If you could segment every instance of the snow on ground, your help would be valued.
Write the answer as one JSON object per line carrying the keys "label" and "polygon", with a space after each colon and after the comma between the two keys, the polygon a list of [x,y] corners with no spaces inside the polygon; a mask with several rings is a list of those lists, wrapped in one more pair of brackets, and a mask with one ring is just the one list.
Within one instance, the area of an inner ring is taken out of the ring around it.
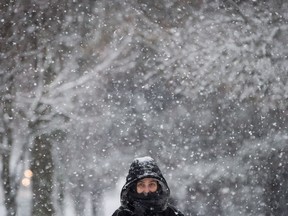
{"label": "snow on ground", "polygon": [[[111,190],[107,190],[104,194],[103,201],[103,216],[112,216],[112,215],[116,209],[120,206],[120,193],[122,188],[125,183],[125,178],[123,177],[119,179],[120,180],[116,183],[115,187],[111,187]],[[22,188],[19,192],[17,199],[19,206],[20,211],[19,215],[22,216],[27,216],[30,214],[31,210],[31,205],[30,207],[32,195],[30,190],[26,188]],[[75,210],[73,205],[73,201],[70,196],[65,196],[64,216],[71,216],[76,215]],[[3,191],[0,186],[0,215],[4,215],[6,214],[5,210],[5,206],[3,204]],[[91,212],[85,211],[85,215],[91,215]],[[86,206],[86,209],[90,209],[92,207],[90,206]],[[21,210],[25,210],[26,211],[21,211]]]}
{"label": "snow on ground", "polygon": [[114,212],[120,205],[120,193],[122,188],[125,183],[125,178],[120,178],[118,182],[116,183],[116,187],[111,189],[110,191],[106,191],[103,198],[103,212],[104,216],[111,216]]}

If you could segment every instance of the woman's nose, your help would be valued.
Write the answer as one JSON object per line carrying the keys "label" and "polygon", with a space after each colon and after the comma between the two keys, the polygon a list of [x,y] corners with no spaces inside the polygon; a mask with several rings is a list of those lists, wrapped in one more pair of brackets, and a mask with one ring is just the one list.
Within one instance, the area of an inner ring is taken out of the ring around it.
{"label": "woman's nose", "polygon": [[144,193],[149,193],[150,191],[149,186],[147,184],[144,188]]}

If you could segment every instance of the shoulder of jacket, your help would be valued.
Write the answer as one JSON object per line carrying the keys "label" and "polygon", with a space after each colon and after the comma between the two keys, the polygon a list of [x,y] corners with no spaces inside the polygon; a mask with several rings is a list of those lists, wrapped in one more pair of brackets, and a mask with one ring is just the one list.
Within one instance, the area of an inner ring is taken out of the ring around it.
{"label": "shoulder of jacket", "polygon": [[133,216],[133,212],[132,212],[129,210],[125,208],[123,208],[122,206],[120,207],[114,212],[112,216]]}
{"label": "shoulder of jacket", "polygon": [[184,214],[179,210],[175,207],[169,204],[168,206],[168,210],[169,208],[171,212],[172,210],[173,214],[173,215],[178,216],[184,216]]}

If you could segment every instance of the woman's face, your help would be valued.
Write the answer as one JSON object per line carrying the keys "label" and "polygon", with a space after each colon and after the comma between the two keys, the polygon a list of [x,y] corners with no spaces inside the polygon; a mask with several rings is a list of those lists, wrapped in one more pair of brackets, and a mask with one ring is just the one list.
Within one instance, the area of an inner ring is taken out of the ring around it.
{"label": "woman's face", "polygon": [[153,192],[157,191],[158,187],[157,182],[157,180],[153,178],[146,178],[139,180],[137,183],[137,193],[141,193],[148,194],[149,192]]}

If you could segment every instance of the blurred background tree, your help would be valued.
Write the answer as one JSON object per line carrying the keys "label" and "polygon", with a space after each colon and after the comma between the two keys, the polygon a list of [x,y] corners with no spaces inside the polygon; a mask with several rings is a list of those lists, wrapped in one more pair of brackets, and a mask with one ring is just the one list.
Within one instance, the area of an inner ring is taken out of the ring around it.
{"label": "blurred background tree", "polygon": [[172,189],[173,201],[188,215],[283,215],[287,213],[286,165],[287,151],[287,100],[288,96],[287,79],[287,3],[283,1],[238,1],[234,0],[218,1],[140,1],[68,1],[32,1],[16,2],[4,1],[1,5],[0,25],[1,39],[0,71],[1,107],[0,137],[1,145],[1,179],[3,184],[4,200],[7,215],[16,215],[17,210],[23,208],[18,200],[24,170],[30,168],[33,173],[31,215],[65,215],[67,203],[71,199],[75,215],[102,215],[102,195],[109,190],[125,175],[133,158],[139,156],[150,155],[158,161]]}

